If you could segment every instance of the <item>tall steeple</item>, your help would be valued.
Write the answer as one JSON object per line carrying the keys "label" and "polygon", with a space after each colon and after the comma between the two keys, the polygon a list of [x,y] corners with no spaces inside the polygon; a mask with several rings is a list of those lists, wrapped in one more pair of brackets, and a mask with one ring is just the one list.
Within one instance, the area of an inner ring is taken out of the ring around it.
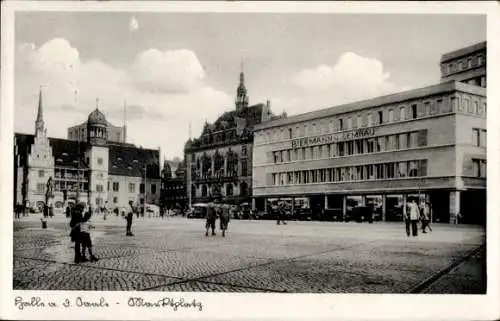
{"label": "tall steeple", "polygon": [[35,135],[38,136],[45,134],[45,124],[43,118],[43,114],[42,95],[42,90],[40,86],[39,96],[39,100],[38,107],[37,116],[35,124]]}
{"label": "tall steeple", "polygon": [[247,90],[245,86],[244,80],[243,61],[241,63],[240,79],[240,83],[237,89],[237,94],[235,102],[237,112],[238,111],[240,111],[247,107],[248,107],[248,101]]}

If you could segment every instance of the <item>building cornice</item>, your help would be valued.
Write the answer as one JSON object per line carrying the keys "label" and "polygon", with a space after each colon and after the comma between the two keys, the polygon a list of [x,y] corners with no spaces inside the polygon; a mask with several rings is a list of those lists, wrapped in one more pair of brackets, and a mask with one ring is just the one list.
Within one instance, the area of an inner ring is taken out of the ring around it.
{"label": "building cornice", "polygon": [[460,58],[479,51],[487,49],[486,48],[486,41],[484,41],[479,43],[463,48],[443,54],[441,58],[441,63],[445,63],[452,60]]}
{"label": "building cornice", "polygon": [[466,84],[455,81],[449,81],[425,87],[383,96],[341,105],[318,110],[288,117],[288,118],[262,123],[255,126],[254,130],[260,130],[294,124],[297,123],[334,116],[338,116],[355,112],[359,112],[364,110],[383,107],[383,106],[436,95],[457,91],[473,94],[486,97],[486,88]]}

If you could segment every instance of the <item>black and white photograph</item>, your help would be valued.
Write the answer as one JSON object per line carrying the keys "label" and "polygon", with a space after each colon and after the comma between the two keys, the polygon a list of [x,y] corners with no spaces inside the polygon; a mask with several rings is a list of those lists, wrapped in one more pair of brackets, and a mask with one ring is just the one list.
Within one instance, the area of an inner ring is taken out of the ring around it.
{"label": "black and white photograph", "polygon": [[[496,125],[487,91],[499,86],[487,75],[491,40],[487,12],[350,12],[324,11],[248,10],[249,3],[219,3],[217,7],[185,5],[187,10],[148,10],[134,2],[99,4],[87,11],[86,4],[45,7],[41,1],[33,9],[11,10],[9,44],[2,35],[2,61],[11,64],[2,80],[2,124],[10,129],[2,131],[2,231],[8,229],[8,285],[12,299],[8,309],[29,313],[31,318],[43,318],[48,308],[94,309],[110,318],[150,319],[146,313],[181,310],[197,317],[215,300],[225,312],[212,318],[236,318],[241,301],[232,307],[226,298],[288,298],[303,294],[317,295],[362,294],[405,295],[398,306],[409,300],[454,297],[481,299],[498,292],[497,276],[488,272],[491,250],[497,252],[498,219],[491,219],[490,190],[499,177],[494,176],[487,182],[490,157],[487,141],[494,142],[489,127]],[[418,304],[419,311],[400,312],[407,319],[425,316],[426,305]],[[51,302],[43,293],[73,296],[65,301]],[[111,313],[124,308],[140,310],[127,315]],[[321,316],[335,318],[335,307],[329,312]],[[351,312],[364,308],[358,300]],[[83,317],[76,312],[69,318]]]}

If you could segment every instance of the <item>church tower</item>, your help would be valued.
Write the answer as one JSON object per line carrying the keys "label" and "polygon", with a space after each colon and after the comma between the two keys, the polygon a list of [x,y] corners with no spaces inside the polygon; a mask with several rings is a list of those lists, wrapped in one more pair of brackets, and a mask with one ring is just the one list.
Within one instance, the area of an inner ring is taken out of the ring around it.
{"label": "church tower", "polygon": [[48,180],[54,177],[54,163],[55,163],[44,122],[43,115],[43,110],[42,91],[40,88],[37,115],[35,123],[35,134],[28,158],[27,191],[27,200],[31,206],[41,206],[51,201],[54,195],[47,195],[47,184]]}
{"label": "church tower", "polygon": [[38,106],[37,117],[35,123],[35,136],[39,137],[42,136],[46,136],[45,123],[43,119],[43,115],[42,96],[42,92],[40,87]]}
{"label": "church tower", "polygon": [[236,111],[239,112],[243,110],[248,107],[249,100],[247,94],[247,90],[245,86],[244,79],[243,62],[241,66],[240,78],[240,82],[238,87],[237,88],[237,94],[235,102],[236,107]]}
{"label": "church tower", "polygon": [[89,114],[87,122],[87,141],[88,147],[86,152],[86,156],[89,168],[89,203],[94,208],[103,206],[108,198],[108,192],[107,188],[108,182],[109,150],[107,146],[107,140],[108,136],[107,129],[107,121],[104,114],[98,109],[98,98],[96,101],[96,109]]}

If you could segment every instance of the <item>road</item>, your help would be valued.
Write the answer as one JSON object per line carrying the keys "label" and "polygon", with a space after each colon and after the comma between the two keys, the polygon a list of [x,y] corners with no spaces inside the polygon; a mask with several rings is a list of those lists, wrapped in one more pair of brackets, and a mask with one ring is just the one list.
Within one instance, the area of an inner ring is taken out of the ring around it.
{"label": "road", "polygon": [[73,264],[73,246],[69,239],[68,221],[63,216],[48,220],[48,229],[41,229],[40,218],[36,216],[14,220],[14,254],[13,283],[14,289],[31,290],[77,290],[223,292],[366,293],[486,293],[485,256],[485,231],[482,227],[441,224],[433,224],[433,233],[421,234],[417,237],[407,237],[402,223],[374,223],[292,222],[279,226],[273,221],[231,221],[228,236],[204,237],[204,221],[173,217],[162,220],[158,218],[133,219],[133,237],[125,237],[125,222],[121,217],[95,218],[96,229],[93,234],[94,252],[101,260],[94,263]]}

